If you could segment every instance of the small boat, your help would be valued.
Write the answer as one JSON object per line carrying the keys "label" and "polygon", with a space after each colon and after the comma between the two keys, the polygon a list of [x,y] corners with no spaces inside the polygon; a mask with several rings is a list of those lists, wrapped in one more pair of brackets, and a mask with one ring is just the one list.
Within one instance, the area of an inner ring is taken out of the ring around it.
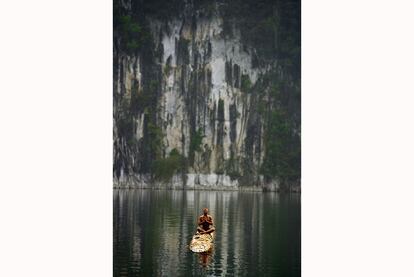
{"label": "small boat", "polygon": [[212,248],[214,236],[214,232],[213,232],[209,234],[198,234],[198,233],[193,236],[189,246],[190,250],[197,253],[201,253],[209,251]]}

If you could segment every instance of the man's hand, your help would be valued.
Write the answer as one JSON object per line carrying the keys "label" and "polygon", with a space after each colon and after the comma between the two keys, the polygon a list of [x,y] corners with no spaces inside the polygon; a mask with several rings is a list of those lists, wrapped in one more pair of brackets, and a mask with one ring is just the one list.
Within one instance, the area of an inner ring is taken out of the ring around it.
{"label": "man's hand", "polygon": [[210,223],[208,224],[213,225],[213,221],[211,217],[205,216],[201,216],[199,219],[198,225],[199,223],[199,225],[205,222]]}
{"label": "man's hand", "polygon": [[205,220],[205,218],[204,217],[200,217],[199,219],[199,223],[197,224],[202,224]]}

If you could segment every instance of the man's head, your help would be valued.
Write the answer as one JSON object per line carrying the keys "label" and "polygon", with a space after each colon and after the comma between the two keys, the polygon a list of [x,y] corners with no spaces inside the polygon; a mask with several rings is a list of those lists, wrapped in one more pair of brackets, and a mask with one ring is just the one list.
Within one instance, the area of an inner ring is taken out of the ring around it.
{"label": "man's head", "polygon": [[203,214],[206,215],[207,215],[209,211],[208,208],[204,208],[203,210]]}

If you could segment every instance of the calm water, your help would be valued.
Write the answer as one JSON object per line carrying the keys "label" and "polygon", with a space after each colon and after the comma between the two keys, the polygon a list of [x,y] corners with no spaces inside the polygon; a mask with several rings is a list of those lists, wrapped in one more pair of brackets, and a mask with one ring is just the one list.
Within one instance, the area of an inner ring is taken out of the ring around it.
{"label": "calm water", "polygon": [[[300,276],[301,266],[300,217],[300,194],[255,193],[251,192],[195,191],[135,190],[114,190],[113,229],[114,276],[265,276]],[[196,254],[188,250],[188,245],[195,231],[197,218],[203,207],[208,207],[215,222],[216,232],[214,247],[210,254]]]}

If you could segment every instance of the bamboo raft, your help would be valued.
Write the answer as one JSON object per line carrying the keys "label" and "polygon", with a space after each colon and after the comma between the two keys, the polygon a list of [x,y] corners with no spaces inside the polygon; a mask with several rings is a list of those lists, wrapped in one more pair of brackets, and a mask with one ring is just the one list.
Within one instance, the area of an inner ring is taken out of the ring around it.
{"label": "bamboo raft", "polygon": [[214,236],[214,231],[213,233],[207,234],[196,234],[193,236],[189,246],[190,250],[197,253],[201,253],[209,251],[212,248]]}

